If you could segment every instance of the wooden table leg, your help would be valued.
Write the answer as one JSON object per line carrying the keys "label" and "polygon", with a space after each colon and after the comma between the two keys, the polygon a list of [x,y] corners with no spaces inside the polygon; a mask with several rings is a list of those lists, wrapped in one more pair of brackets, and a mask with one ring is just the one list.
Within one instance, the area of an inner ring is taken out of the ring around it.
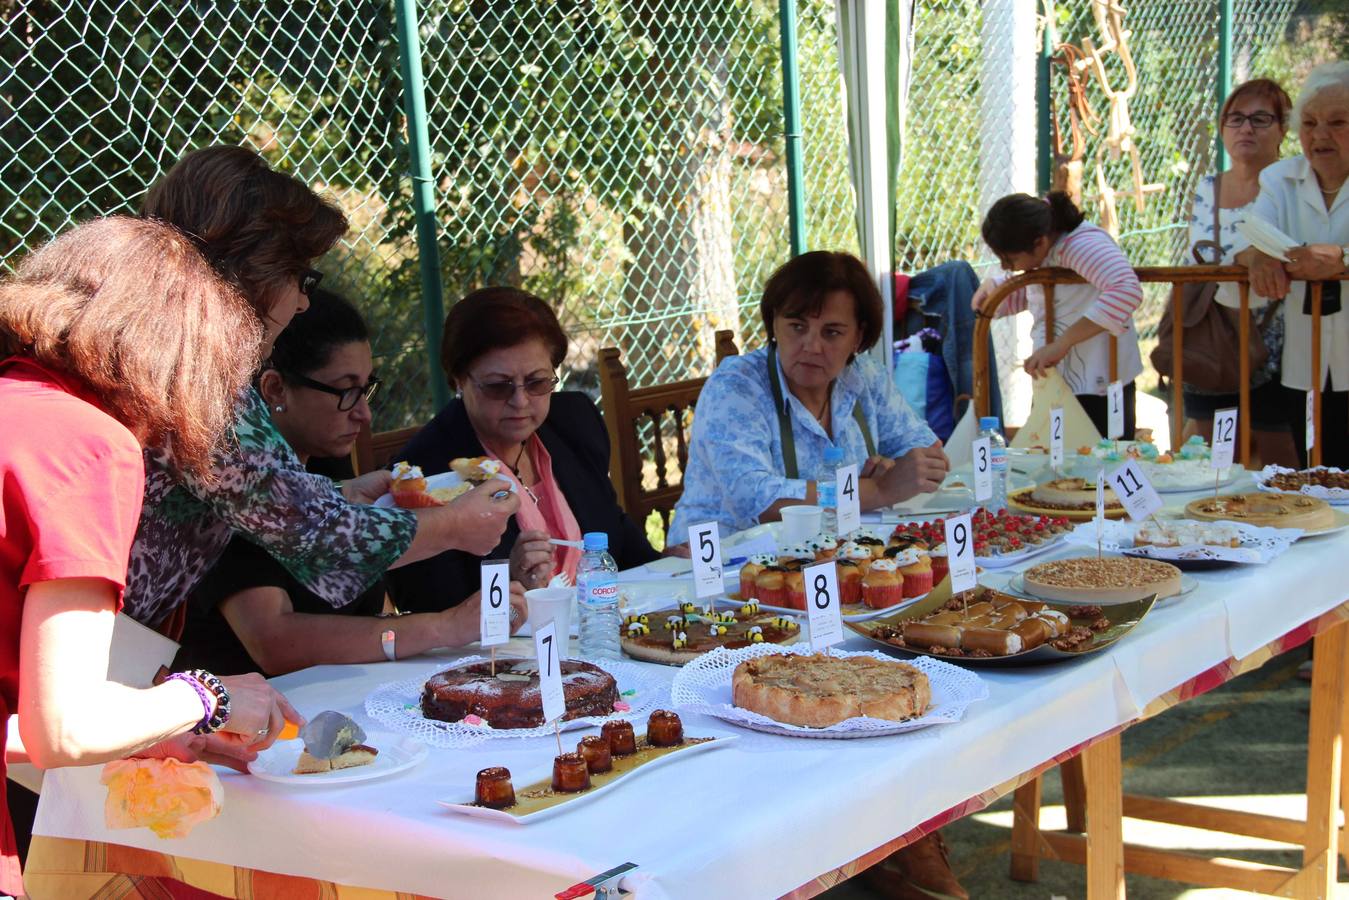
{"label": "wooden table leg", "polygon": [[1081,754],[1086,794],[1087,900],[1109,900],[1125,897],[1122,821],[1123,812],[1121,743],[1119,734],[1114,734],[1086,748]]}
{"label": "wooden table leg", "polygon": [[1342,775],[1342,721],[1346,694],[1349,690],[1348,661],[1346,654],[1349,624],[1341,623],[1315,637],[1307,764],[1307,823],[1304,844],[1304,874],[1299,880],[1297,895],[1307,897],[1329,897],[1334,895],[1338,866],[1338,837]]}
{"label": "wooden table leg", "polygon": [[1085,787],[1082,760],[1080,756],[1075,756],[1061,763],[1059,768],[1061,779],[1068,832],[1083,833],[1086,829],[1085,800]]}
{"label": "wooden table leg", "polygon": [[1011,861],[1010,875],[1013,880],[1031,882],[1038,880],[1038,870],[1040,837],[1039,826],[1042,790],[1042,778],[1038,776],[1031,781],[1018,788],[1014,791]]}

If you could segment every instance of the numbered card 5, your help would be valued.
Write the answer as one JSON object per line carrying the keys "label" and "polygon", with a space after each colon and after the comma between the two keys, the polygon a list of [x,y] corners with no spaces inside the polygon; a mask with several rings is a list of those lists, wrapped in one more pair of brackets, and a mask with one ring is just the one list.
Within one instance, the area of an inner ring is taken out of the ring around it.
{"label": "numbered card 5", "polygon": [[992,482],[990,448],[990,441],[988,437],[975,439],[972,443],[972,451],[974,482],[974,498],[977,503],[982,503],[992,498]]}
{"label": "numbered card 5", "polygon": [[720,547],[719,526],[715,521],[690,526],[688,531],[695,590],[695,595],[698,599],[723,595],[724,591],[722,560]]}
{"label": "numbered card 5", "polygon": [[818,652],[843,640],[844,636],[840,607],[836,564],[832,559],[802,569],[812,650]]}
{"label": "numbered card 5", "polygon": [[974,589],[977,585],[977,574],[973,544],[973,537],[971,517],[968,513],[945,519],[945,533],[949,567],[953,594]]}
{"label": "numbered card 5", "polygon": [[542,704],[545,723],[554,721],[565,714],[566,708],[564,692],[560,670],[560,649],[557,645],[556,623],[551,621],[534,631],[535,652],[539,667]]}
{"label": "numbered card 5", "polygon": [[480,637],[482,647],[490,647],[506,643],[510,638],[509,562],[502,560],[484,560],[481,565]]}
{"label": "numbered card 5", "polygon": [[1216,469],[1224,469],[1234,465],[1238,410],[1230,408],[1216,411],[1214,417],[1213,437],[1211,457],[1211,468]]}
{"label": "numbered card 5", "polygon": [[1108,474],[1107,479],[1131,519],[1135,521],[1141,521],[1162,508],[1164,502],[1134,460],[1129,460]]}
{"label": "numbered card 5", "polygon": [[858,482],[859,469],[857,464],[839,467],[837,471],[836,510],[837,534],[849,534],[861,527],[860,510],[860,494]]}
{"label": "numbered card 5", "polygon": [[1113,440],[1122,437],[1124,433],[1124,390],[1122,382],[1114,381],[1108,385],[1108,431],[1107,438]]}
{"label": "numbered card 5", "polygon": [[1062,469],[1064,462],[1064,412],[1062,407],[1051,408],[1050,419],[1050,442],[1051,464],[1052,468],[1057,471]]}

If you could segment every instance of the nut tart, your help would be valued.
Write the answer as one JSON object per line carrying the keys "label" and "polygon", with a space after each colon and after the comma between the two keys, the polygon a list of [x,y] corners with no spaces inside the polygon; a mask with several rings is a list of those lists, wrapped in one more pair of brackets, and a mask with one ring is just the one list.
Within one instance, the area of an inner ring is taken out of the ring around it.
{"label": "nut tart", "polygon": [[865,656],[837,657],[820,654],[774,654],[741,661],[732,674],[732,696],[734,705],[788,724],[822,729],[852,718],[863,716],[899,722],[922,714],[931,706],[931,689],[927,676],[916,667],[901,662]]}
{"label": "nut tart", "polygon": [[1181,571],[1174,566],[1164,562],[1133,557],[1101,557],[1091,556],[1049,561],[1031,567],[1022,575],[1026,591],[1042,599],[1097,604],[1121,603],[1135,601],[1155,594],[1158,600],[1178,594],[1181,589]]}
{"label": "nut tart", "polygon": [[1334,512],[1325,501],[1304,495],[1253,492],[1196,499],[1185,506],[1187,517],[1208,520],[1224,520],[1264,527],[1295,528],[1312,531],[1333,527],[1336,521]]}
{"label": "nut tart", "polygon": [[621,627],[621,647],[628,656],[645,661],[678,666],[718,647],[733,649],[759,643],[786,645],[794,643],[801,635],[800,625],[792,616],[762,611],[755,600],[735,608],[703,612],[690,603],[683,604],[680,608],[627,616]]}

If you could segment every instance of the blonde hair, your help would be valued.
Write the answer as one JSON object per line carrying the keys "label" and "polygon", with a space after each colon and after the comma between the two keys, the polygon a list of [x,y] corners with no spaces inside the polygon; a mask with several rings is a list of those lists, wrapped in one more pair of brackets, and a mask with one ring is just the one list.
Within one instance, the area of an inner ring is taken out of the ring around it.
{"label": "blonde hair", "polygon": [[178,467],[205,476],[231,422],[237,401],[259,363],[263,330],[250,304],[218,275],[184,235],[161,222],[111,216],[80,225],[26,256],[11,277],[0,282],[0,355],[21,354],[81,381],[95,396],[107,412],[137,434],[144,446],[164,448]]}

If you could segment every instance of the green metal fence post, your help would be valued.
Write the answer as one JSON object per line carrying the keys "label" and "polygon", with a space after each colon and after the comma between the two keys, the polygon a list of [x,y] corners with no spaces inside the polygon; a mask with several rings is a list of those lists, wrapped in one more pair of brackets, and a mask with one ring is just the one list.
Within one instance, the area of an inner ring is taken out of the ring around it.
{"label": "green metal fence post", "polygon": [[806,251],[804,184],[803,165],[801,155],[801,109],[799,91],[799,68],[797,56],[796,13],[794,0],[779,0],[780,35],[783,78],[783,103],[789,213],[789,227],[791,254],[795,256]]}
{"label": "green metal fence post", "polygon": [[1037,120],[1037,190],[1040,195],[1048,194],[1052,186],[1054,150],[1052,143],[1052,125],[1053,117],[1051,87],[1054,23],[1052,19],[1054,12],[1054,3],[1046,3],[1042,47],[1037,61],[1036,76]]}
{"label": "green metal fence post", "polygon": [[449,389],[439,363],[444,310],[438,243],[438,224],[436,218],[424,89],[416,0],[395,0],[405,115],[407,116],[408,139],[419,262],[427,355],[433,397],[437,410],[449,401]]}
{"label": "green metal fence post", "polygon": [[[1219,24],[1218,69],[1216,81],[1216,102],[1215,110],[1220,110],[1231,87],[1231,60],[1233,13],[1233,0],[1219,0]],[[1226,151],[1221,139],[1221,122],[1215,127],[1215,171],[1224,171],[1227,167]]]}

